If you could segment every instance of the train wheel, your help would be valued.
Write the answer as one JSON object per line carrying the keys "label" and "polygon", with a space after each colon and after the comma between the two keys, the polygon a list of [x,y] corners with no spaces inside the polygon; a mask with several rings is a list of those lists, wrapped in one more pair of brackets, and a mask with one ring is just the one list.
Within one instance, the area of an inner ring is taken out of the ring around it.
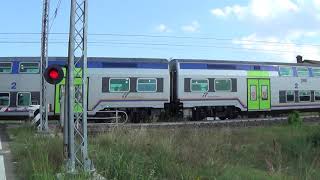
{"label": "train wheel", "polygon": [[228,118],[230,119],[234,119],[238,118],[239,114],[239,112],[237,111],[233,111],[235,112],[232,112]]}

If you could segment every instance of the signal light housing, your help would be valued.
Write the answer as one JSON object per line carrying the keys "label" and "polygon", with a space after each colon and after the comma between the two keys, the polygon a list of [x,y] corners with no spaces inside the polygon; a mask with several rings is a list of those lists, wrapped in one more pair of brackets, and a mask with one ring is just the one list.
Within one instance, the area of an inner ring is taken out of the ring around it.
{"label": "signal light housing", "polygon": [[48,66],[43,75],[45,79],[49,84],[53,84],[54,85],[59,83],[63,80],[64,76],[64,73],[61,66],[57,65],[51,65],[49,66]]}

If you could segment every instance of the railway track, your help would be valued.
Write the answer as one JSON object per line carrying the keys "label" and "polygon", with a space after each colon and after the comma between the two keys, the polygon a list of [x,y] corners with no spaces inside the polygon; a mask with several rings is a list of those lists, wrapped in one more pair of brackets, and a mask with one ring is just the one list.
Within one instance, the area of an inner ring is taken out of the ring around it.
{"label": "railway track", "polygon": [[[288,117],[287,116],[283,117],[278,117],[256,118],[245,118],[229,120],[216,120],[194,121],[167,122],[143,123],[88,123],[88,134],[97,134],[111,131],[117,128],[128,129],[140,129],[144,128],[155,129],[165,128],[166,129],[189,128],[218,128],[227,127],[236,128],[247,127],[266,126],[286,124],[288,123]],[[301,115],[301,117],[305,123],[320,123],[320,115]],[[9,123],[11,127],[19,127],[27,121],[15,121],[15,123],[12,121],[5,121],[4,123]],[[59,125],[59,121],[50,121],[49,128],[50,130],[57,129],[62,129]]]}
{"label": "railway track", "polygon": [[[107,132],[116,128],[132,129],[151,128],[169,128],[173,129],[178,128],[208,128],[231,127],[244,127],[265,126],[281,124],[287,124],[288,122],[287,117],[271,117],[267,118],[253,118],[245,119],[223,120],[217,120],[195,121],[169,122],[145,123],[134,124],[132,123],[121,124],[111,123],[88,123],[88,132],[91,134],[95,134],[100,133]],[[317,115],[311,115],[307,116],[301,116],[304,122],[311,123],[315,123],[320,122],[320,117]]]}

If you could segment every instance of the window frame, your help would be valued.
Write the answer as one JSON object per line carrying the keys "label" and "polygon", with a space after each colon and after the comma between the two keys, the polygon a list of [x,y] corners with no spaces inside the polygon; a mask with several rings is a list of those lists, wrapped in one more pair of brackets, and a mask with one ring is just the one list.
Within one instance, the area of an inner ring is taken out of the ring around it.
{"label": "window frame", "polygon": [[314,93],[314,101],[316,102],[320,102],[320,100],[316,100],[316,92],[319,92],[320,94],[320,90],[315,90]]}
{"label": "window frame", "polygon": [[[260,96],[262,101],[268,101],[269,99],[269,86],[267,85],[261,85],[261,90],[260,94],[261,92]],[[263,87],[266,87],[266,93],[267,91],[266,95],[267,97],[266,98],[262,97],[263,91]]]}
{"label": "window frame", "polygon": [[[299,93],[299,102],[311,102],[312,98],[311,100],[311,91],[309,90],[301,90],[297,93]],[[304,92],[305,91],[310,93],[310,100],[308,101],[301,101],[300,96],[301,98],[300,92]]]}
{"label": "window frame", "polygon": [[320,72],[320,68],[310,68],[312,69],[312,73],[313,77],[319,77],[320,77],[320,73],[319,74],[318,76],[316,74],[315,76],[314,70],[319,70],[319,72]]}
{"label": "window frame", "polygon": [[[217,92],[231,92],[232,90],[232,82],[231,78],[218,78],[214,79],[214,91]],[[216,87],[216,81],[218,80],[226,80],[230,81],[230,89],[228,90],[217,90]]]}
{"label": "window frame", "polygon": [[[190,82],[190,92],[200,93],[204,93],[209,91],[209,79],[204,79],[206,78],[202,79],[193,79],[191,77]],[[206,81],[208,86],[207,85],[207,90],[205,91],[193,91],[192,88],[192,82],[193,80],[196,81],[200,81],[198,80],[202,81],[205,80]]]}
{"label": "window frame", "polygon": [[[296,71],[297,75],[296,73],[297,77],[310,77],[310,72],[308,67],[302,66],[298,66],[297,68],[296,66]],[[304,76],[299,75],[299,70],[297,69],[302,68],[303,68],[307,70],[307,74],[308,75]]]}
{"label": "window frame", "polygon": [[[39,74],[40,73],[40,63],[38,62],[19,62],[19,71],[18,72],[22,74]],[[38,65],[38,67],[39,71],[37,73],[25,72],[21,72],[21,64],[23,64],[24,63],[37,63]]]}
{"label": "window frame", "polygon": [[[146,93],[152,93],[157,92],[158,89],[157,84],[158,86],[157,82],[157,78],[137,78],[136,86],[136,90],[137,92]],[[154,91],[140,91],[138,90],[139,80],[155,80],[155,83],[156,87]]]}
{"label": "window frame", "polygon": [[0,72],[0,74],[11,74],[13,69],[12,65],[13,67],[13,63],[11,62],[5,62],[1,61],[0,63],[6,63],[10,64],[10,72]]}
{"label": "window frame", "polygon": [[[257,89],[257,85],[250,85],[250,101],[257,101],[258,100]],[[252,99],[252,87],[255,87],[255,91],[256,95],[255,94],[255,99]]]}
{"label": "window frame", "polygon": [[[130,83],[130,78],[109,78],[109,92],[112,93],[119,93],[130,92],[130,85],[131,81]],[[116,80],[119,79],[117,80],[121,79],[120,80],[124,79],[128,80],[129,84],[128,82],[128,90],[126,91],[111,91],[111,80]]]}
{"label": "window frame", "polygon": [[[296,91],[291,90],[287,90],[286,92],[285,90],[286,103],[294,103],[296,101],[295,92]],[[288,91],[294,92],[293,93],[293,101],[288,101]],[[300,99],[300,96],[299,97]]]}
{"label": "window frame", "polygon": [[0,92],[1,93],[5,93],[9,94],[9,101],[8,106],[0,105],[0,107],[9,107],[11,102],[11,93],[9,92]]}
{"label": "window frame", "polygon": [[[279,77],[294,77],[294,71],[293,67],[289,66],[279,66],[279,70],[278,74],[279,72]],[[281,68],[287,68],[291,69],[291,73],[292,71],[291,75],[281,75]]]}
{"label": "window frame", "polygon": [[30,102],[28,106],[32,105],[32,96],[31,92],[17,92],[16,97],[16,106],[19,107],[24,107],[26,106],[22,106],[18,104],[19,98],[19,94],[24,93],[30,94],[30,101],[28,102]]}

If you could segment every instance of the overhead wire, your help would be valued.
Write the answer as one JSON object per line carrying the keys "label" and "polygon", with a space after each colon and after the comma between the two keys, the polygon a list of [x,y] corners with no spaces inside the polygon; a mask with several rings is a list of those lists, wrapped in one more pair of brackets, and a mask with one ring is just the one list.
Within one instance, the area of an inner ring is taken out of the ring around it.
{"label": "overhead wire", "polygon": [[[104,40],[100,38],[95,41],[88,41],[88,46],[108,46],[112,45],[119,46],[126,46],[129,48],[136,48],[133,46],[154,47],[169,47],[190,48],[188,47],[197,48],[206,48],[227,49],[241,51],[253,51],[267,53],[267,52],[278,53],[296,53],[300,51],[294,49],[293,51],[287,50],[282,50],[284,49],[283,45],[288,45],[301,46],[305,47],[308,46],[315,47],[319,47],[320,44],[314,44],[279,42],[267,41],[247,40],[241,39],[237,40],[229,38],[204,37],[184,36],[160,35],[134,34],[108,33],[89,33],[88,36],[98,36],[117,37],[117,40]],[[221,42],[217,43],[213,41],[214,45],[213,45],[207,41],[205,42],[200,42],[200,45],[195,42],[189,40],[208,40],[223,41],[227,41],[233,45],[231,46],[221,46]],[[37,35],[40,33],[32,32],[17,32],[13,33],[9,32],[0,32],[0,35]],[[40,42],[36,41],[11,41],[0,41],[0,44],[13,44],[17,43],[28,44],[36,44]],[[58,41],[56,41],[60,39],[52,38],[49,44],[67,44],[68,40],[63,38]],[[121,40],[122,37],[139,38],[143,37],[145,40],[149,40],[153,42],[137,42],[136,39],[131,40],[129,39]],[[68,35],[68,33],[60,32],[52,32],[51,35]],[[281,46],[279,51],[277,48],[273,47],[273,49],[263,48],[266,46]],[[254,48],[242,47],[246,45],[253,45],[259,48]],[[187,44],[183,43],[177,41],[177,39],[182,40],[188,40]],[[62,0],[59,0],[55,13],[59,8]],[[158,42],[154,40],[155,38],[164,41],[166,42]],[[176,42],[169,42],[175,38]],[[52,17],[56,17],[57,12],[56,14]],[[263,46],[262,49],[258,47]],[[234,47],[236,46],[242,46],[240,47]],[[303,53],[306,54],[306,51]]]}
{"label": "overhead wire", "polygon": [[58,14],[58,12],[60,8],[62,0],[58,0],[56,7],[54,11],[54,13],[50,19],[49,21],[50,25],[49,30],[49,35],[51,30],[51,29]]}
{"label": "overhead wire", "polygon": [[[223,38],[211,37],[198,36],[200,37],[190,36],[183,36],[163,35],[157,35],[137,34],[130,34],[110,33],[89,33],[88,36],[101,36],[122,37],[134,37],[155,38],[160,38],[181,39],[191,39],[206,40],[227,41],[233,41],[242,42],[255,43],[276,44],[286,45],[307,46],[315,46],[319,48],[320,44],[302,43],[297,43],[280,41],[274,42],[276,41],[253,40],[241,39]],[[0,32],[0,35],[37,35],[41,33],[25,32],[20,32],[12,33],[4,32]],[[57,32],[55,33],[50,33],[48,34],[55,35],[68,35],[68,33],[61,32]]]}
{"label": "overhead wire", "polygon": [[[97,42],[99,41],[88,41],[88,45],[92,46],[98,46],[119,45],[129,45],[150,46],[158,46],[173,47],[202,48],[206,48],[227,49],[239,50],[254,51],[262,52],[291,53],[295,53],[299,51],[276,50],[272,50],[255,48],[235,47],[227,46],[207,45],[202,45],[184,44],[180,44],[160,43],[151,43],[139,42],[111,41]],[[41,42],[37,41],[0,41],[0,44],[38,44]],[[65,41],[51,41],[50,44],[66,44],[69,42]]]}
{"label": "overhead wire", "polygon": [[[174,43],[172,44],[190,43],[195,46],[199,46],[195,44],[208,45],[217,45],[217,43],[213,42],[192,41],[180,41],[162,40],[156,41],[149,39],[144,39],[144,41],[139,41],[139,43],[154,43],[167,44]],[[135,39],[131,40],[119,38],[117,39],[113,38],[111,39],[91,38],[89,38],[89,41],[96,43],[109,43],[110,41],[115,42],[123,42],[123,41],[132,43],[136,43],[138,41]],[[26,39],[22,38],[17,38],[3,37],[5,38],[0,37],[0,40],[7,40],[6,42],[10,43],[11,41],[9,40],[16,40],[11,42],[16,43],[24,43],[24,41],[36,41],[39,39],[37,38],[30,38]],[[68,38],[49,38],[49,41],[63,41],[68,42]],[[281,46],[282,49],[283,45],[277,44],[266,44],[262,46]],[[254,45],[252,44],[248,44],[232,43],[232,45]],[[230,42],[220,42],[219,45],[231,44],[230,43]],[[16,41],[19,40],[21,41]]]}

